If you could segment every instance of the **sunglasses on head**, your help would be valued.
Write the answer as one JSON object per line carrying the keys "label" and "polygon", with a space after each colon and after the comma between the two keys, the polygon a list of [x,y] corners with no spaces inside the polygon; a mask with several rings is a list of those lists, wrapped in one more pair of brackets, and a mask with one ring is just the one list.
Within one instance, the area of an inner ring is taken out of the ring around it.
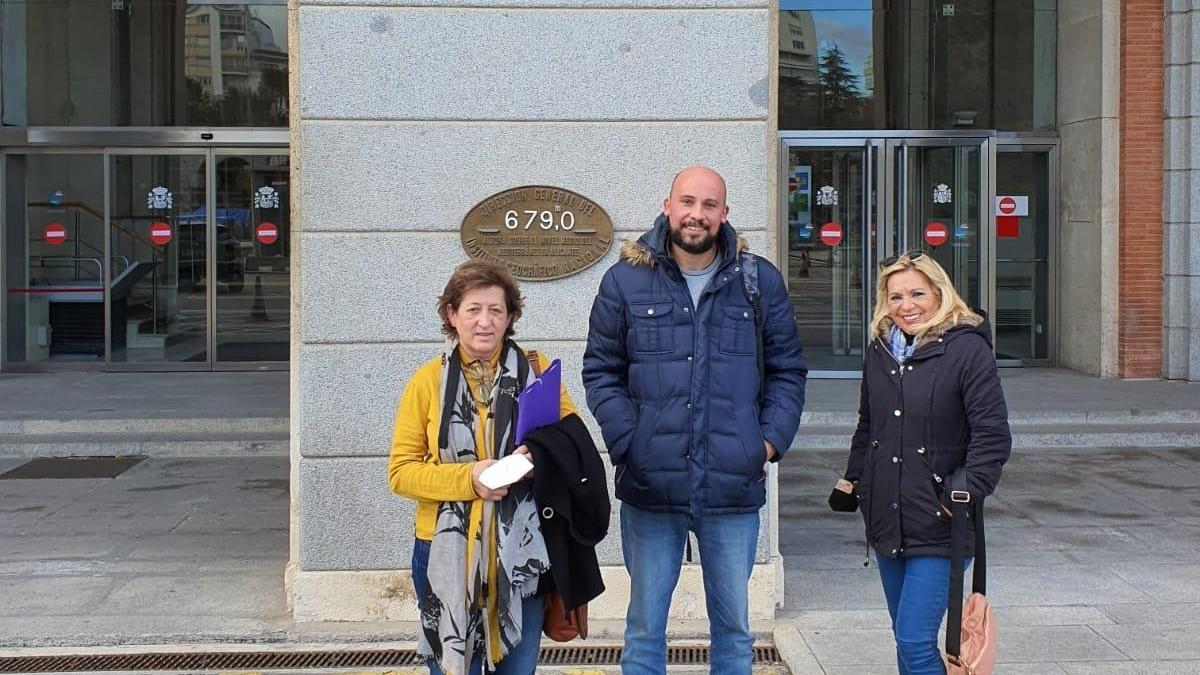
{"label": "sunglasses on head", "polygon": [[889,267],[897,263],[902,258],[906,257],[910,261],[914,261],[925,255],[925,251],[918,249],[913,249],[899,256],[895,255],[889,257],[883,260],[880,264],[884,268]]}

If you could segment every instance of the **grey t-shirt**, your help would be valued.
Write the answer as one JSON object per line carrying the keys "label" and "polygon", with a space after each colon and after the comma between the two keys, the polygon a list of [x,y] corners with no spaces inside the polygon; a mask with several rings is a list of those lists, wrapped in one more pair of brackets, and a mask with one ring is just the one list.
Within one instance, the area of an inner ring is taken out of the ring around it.
{"label": "grey t-shirt", "polygon": [[694,307],[698,308],[701,295],[708,285],[715,273],[717,269],[719,261],[719,256],[715,256],[712,262],[706,267],[700,270],[692,271],[679,267],[687,283]]}

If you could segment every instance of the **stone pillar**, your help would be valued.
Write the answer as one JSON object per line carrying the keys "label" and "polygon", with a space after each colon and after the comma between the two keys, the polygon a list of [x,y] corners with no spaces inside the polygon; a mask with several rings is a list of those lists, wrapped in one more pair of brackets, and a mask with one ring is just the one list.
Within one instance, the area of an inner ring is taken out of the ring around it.
{"label": "stone pillar", "polygon": [[[602,273],[616,260],[619,239],[637,237],[656,218],[673,173],[687,164],[711,164],[728,179],[732,223],[748,236],[753,249],[773,257],[767,234],[774,196],[774,133],[769,121],[771,11],[766,0],[613,0],[597,10],[589,0],[336,0],[293,0],[293,151],[300,195],[292,226],[299,232],[293,365],[293,547],[288,579],[295,617],[300,620],[415,619],[409,572],[414,502],[390,494],[385,475],[394,410],[408,376],[441,348],[435,301],[453,267],[465,258],[457,230],[472,205],[493,193],[524,184],[548,184],[574,190],[602,206],[614,221],[618,240],[600,264],[555,282],[524,282],[527,310],[516,328],[520,342],[562,359],[571,395],[581,409],[585,403],[579,376],[590,306]],[[623,617],[627,595],[614,507],[614,524],[600,551],[609,590],[590,610],[596,619]],[[752,609],[757,618],[769,618],[783,594],[772,524],[765,519]],[[683,574],[675,606],[678,619],[704,614],[699,570],[693,566]]]}
{"label": "stone pillar", "polygon": [[1119,216],[1120,0],[1060,0],[1058,7],[1058,125],[1060,136],[1059,272],[1056,286],[1058,314],[1058,352],[1061,365],[1095,375],[1115,378],[1118,366],[1117,334],[1119,306]]}
{"label": "stone pillar", "polygon": [[1164,48],[1166,97],[1164,195],[1165,324],[1164,373],[1167,378],[1200,381],[1200,63],[1200,3],[1190,0],[1167,0]]}

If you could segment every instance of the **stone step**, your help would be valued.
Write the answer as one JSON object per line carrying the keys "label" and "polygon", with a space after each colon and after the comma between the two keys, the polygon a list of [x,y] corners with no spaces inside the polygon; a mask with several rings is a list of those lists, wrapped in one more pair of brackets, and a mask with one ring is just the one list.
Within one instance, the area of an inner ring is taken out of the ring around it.
{"label": "stone step", "polygon": [[101,434],[212,434],[220,433],[281,434],[286,436],[289,431],[289,417],[165,417],[101,418],[0,419],[0,436],[22,434],[38,435]]}
{"label": "stone step", "polygon": [[[1153,410],[1131,408],[1126,410],[1082,411],[1060,410],[1010,410],[1009,421],[1013,428],[1032,425],[1089,425],[1094,424],[1109,425],[1132,424],[1200,424],[1200,410],[1186,409],[1175,409]],[[807,411],[802,414],[801,430],[808,426],[821,427],[856,426],[858,418],[856,411]]]}
{"label": "stone step", "polygon": [[158,457],[287,456],[290,444],[287,432],[268,431],[256,432],[243,431],[239,432],[185,433],[108,433],[0,434],[0,458],[138,455]]}
{"label": "stone step", "polygon": [[[1200,447],[1200,423],[1168,423],[1134,424],[1107,423],[1087,424],[1067,423],[1061,424],[1012,424],[1013,446],[1015,450],[1054,448],[1089,447],[1102,448],[1127,447]],[[851,425],[827,426],[802,426],[792,444],[791,449],[824,450],[847,449],[855,428]]]}

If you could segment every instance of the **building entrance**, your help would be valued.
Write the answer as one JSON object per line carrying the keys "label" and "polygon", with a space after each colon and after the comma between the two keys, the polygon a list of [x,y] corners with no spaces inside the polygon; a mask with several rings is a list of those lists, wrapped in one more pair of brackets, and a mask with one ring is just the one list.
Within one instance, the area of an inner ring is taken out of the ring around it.
{"label": "building entrance", "polygon": [[93,148],[11,148],[3,153],[3,280],[4,284],[3,349],[6,370],[97,366],[113,369],[229,369],[284,367],[288,359],[290,334],[289,161],[287,147],[121,147]]}
{"label": "building entrance", "polygon": [[[873,312],[878,261],[916,248],[935,258],[949,273],[958,291],[969,303],[995,315],[996,305],[996,135],[984,132],[791,132],[781,133],[781,258],[811,369],[830,377],[857,376]],[[1028,286],[1029,293],[1045,297],[1045,276],[1033,275],[1041,281]],[[1006,307],[1000,321],[1027,315]],[[1024,299],[1033,310],[1034,297]],[[1044,189],[1038,199],[1046,200]]]}

